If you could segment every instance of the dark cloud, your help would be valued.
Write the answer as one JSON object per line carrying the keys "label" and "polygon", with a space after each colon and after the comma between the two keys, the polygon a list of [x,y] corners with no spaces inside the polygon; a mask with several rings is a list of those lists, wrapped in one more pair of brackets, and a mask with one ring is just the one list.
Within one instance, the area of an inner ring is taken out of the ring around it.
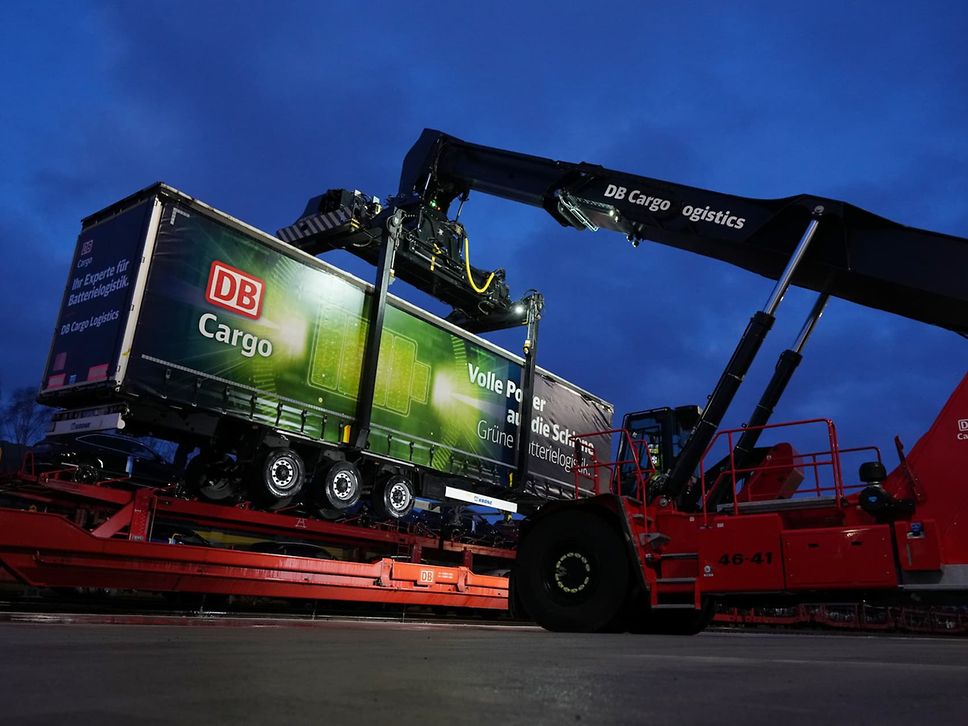
{"label": "dark cloud", "polygon": [[[80,217],[160,178],[270,232],[296,218],[308,197],[331,187],[354,187],[382,197],[395,192],[402,156],[425,126],[477,142],[750,196],[777,197],[805,192],[845,199],[904,223],[966,236],[968,213],[961,199],[966,180],[968,97],[962,92],[968,57],[960,32],[968,12],[959,5],[934,14],[903,3],[775,5],[621,3],[590,12],[587,3],[487,3],[467,9],[385,3],[176,2],[155,5],[120,3],[58,8],[9,4],[0,11],[0,60],[7,69],[0,115],[0,242],[3,254],[0,372],[7,387],[37,381]],[[620,410],[704,400],[750,316],[771,290],[768,280],[652,243],[633,250],[620,236],[560,229],[544,212],[474,195],[465,213],[475,266],[505,268],[514,293],[538,287],[548,298],[540,345],[543,365],[616,402]],[[966,369],[968,342],[944,331],[836,301],[825,317],[777,415],[795,419],[827,414],[840,420],[845,439],[888,445],[896,431],[912,444]],[[792,342],[813,300],[810,294],[793,291],[729,418],[742,423],[781,350]],[[373,272],[343,256],[338,262],[367,278]],[[496,337],[517,351],[520,330]],[[440,313],[443,306],[415,296]]]}

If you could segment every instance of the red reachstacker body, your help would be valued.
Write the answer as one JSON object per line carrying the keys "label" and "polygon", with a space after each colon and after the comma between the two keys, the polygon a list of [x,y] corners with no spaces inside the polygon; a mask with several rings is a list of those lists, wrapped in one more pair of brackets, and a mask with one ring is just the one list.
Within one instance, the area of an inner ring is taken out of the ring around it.
{"label": "red reachstacker body", "polygon": [[[626,440],[627,461],[602,462],[591,458],[575,468],[576,483],[597,494],[576,506],[621,525],[632,563],[631,581],[636,582],[642,599],[633,610],[656,613],[664,609],[702,611],[712,601],[766,603],[817,600],[818,596],[854,593],[888,602],[908,596],[963,598],[968,590],[968,400],[968,374],[964,377],[929,430],[906,455],[896,440],[900,463],[882,482],[883,489],[898,501],[906,501],[910,511],[875,516],[864,509],[859,500],[864,484],[845,484],[842,461],[847,454],[863,454],[866,460],[882,461],[877,448],[841,449],[833,422],[823,419],[762,426],[767,430],[820,428],[826,431],[827,450],[798,455],[789,444],[777,444],[759,465],[740,470],[734,463],[721,474],[735,490],[730,502],[706,507],[707,492],[702,489],[698,511],[685,511],[670,497],[658,497],[649,502],[628,496],[621,483],[634,480],[638,492],[645,491],[656,471],[628,431],[617,430]],[[731,453],[739,430],[721,430],[707,450],[698,481],[705,483],[708,459],[717,443]],[[576,452],[582,439],[614,433],[610,431],[577,436]],[[560,505],[548,504],[542,513],[551,515]]]}

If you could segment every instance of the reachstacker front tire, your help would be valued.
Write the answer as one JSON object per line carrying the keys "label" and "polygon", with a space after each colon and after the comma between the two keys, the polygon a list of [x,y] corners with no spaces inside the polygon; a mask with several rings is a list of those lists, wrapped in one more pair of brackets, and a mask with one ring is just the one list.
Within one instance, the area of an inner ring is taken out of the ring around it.
{"label": "reachstacker front tire", "polygon": [[629,565],[625,544],[619,531],[603,518],[591,512],[564,510],[550,514],[536,523],[519,547],[513,574],[515,595],[533,620],[548,630],[568,632],[595,632],[612,630],[625,605],[630,587]]}

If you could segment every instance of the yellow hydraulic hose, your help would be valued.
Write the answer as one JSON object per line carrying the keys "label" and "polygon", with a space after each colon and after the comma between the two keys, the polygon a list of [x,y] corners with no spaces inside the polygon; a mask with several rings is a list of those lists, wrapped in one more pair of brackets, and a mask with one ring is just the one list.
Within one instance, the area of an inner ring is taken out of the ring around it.
{"label": "yellow hydraulic hose", "polygon": [[496,273],[492,272],[482,287],[478,287],[474,279],[471,271],[471,267],[469,259],[469,240],[466,235],[464,238],[464,250],[466,274],[469,282],[474,291],[480,294],[486,292],[493,280]]}

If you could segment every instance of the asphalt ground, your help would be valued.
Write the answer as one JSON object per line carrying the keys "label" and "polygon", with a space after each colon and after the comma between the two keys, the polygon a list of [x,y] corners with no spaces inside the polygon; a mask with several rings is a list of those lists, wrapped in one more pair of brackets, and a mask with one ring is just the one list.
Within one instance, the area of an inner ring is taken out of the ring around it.
{"label": "asphalt ground", "polygon": [[709,632],[694,637],[554,634],[530,627],[332,621],[316,623],[221,627],[0,623],[0,723],[7,724],[423,724],[743,724],[931,724],[968,724],[968,640],[882,636]]}

